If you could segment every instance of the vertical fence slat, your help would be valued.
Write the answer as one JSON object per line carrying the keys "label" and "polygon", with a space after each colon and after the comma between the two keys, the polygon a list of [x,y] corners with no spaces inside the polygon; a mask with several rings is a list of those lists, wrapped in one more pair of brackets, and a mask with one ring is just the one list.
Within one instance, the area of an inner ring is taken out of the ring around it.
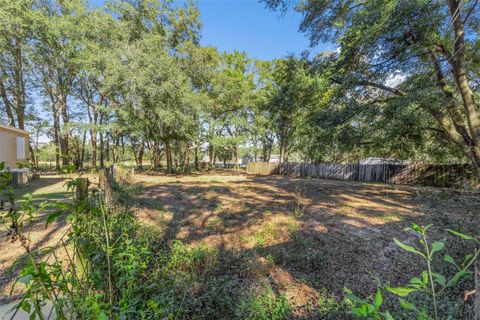
{"label": "vertical fence slat", "polygon": [[404,165],[398,164],[361,164],[311,163],[283,163],[249,162],[247,165],[247,173],[261,175],[280,174],[293,177],[308,177],[313,178],[368,182],[377,182],[395,184],[408,184],[412,185],[417,184],[432,186],[448,187],[462,183],[470,183],[475,185],[478,179],[472,166],[463,164],[443,165],[411,164]]}

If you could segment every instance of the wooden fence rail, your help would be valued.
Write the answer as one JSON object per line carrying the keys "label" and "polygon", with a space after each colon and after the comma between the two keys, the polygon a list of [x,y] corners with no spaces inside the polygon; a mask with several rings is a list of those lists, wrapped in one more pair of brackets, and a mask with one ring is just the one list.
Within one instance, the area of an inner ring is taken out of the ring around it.
{"label": "wooden fence rail", "polygon": [[398,164],[347,164],[325,163],[311,164],[313,163],[281,163],[252,162],[247,165],[247,173],[252,174],[271,174],[278,173],[284,175],[295,177],[306,177],[367,182],[375,182],[395,184],[421,185],[445,187],[457,186],[465,184],[477,185],[479,181],[476,176],[474,166],[465,164],[439,165],[421,164],[396,165]]}

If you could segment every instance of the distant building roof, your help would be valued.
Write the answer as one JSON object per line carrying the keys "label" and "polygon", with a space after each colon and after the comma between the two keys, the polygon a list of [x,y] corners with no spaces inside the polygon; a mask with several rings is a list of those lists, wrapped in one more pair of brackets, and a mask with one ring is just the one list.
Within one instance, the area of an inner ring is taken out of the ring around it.
{"label": "distant building roof", "polygon": [[7,126],[2,124],[0,124],[0,129],[3,129],[16,132],[18,133],[27,134],[25,135],[30,135],[30,133],[24,130],[16,128],[11,126]]}

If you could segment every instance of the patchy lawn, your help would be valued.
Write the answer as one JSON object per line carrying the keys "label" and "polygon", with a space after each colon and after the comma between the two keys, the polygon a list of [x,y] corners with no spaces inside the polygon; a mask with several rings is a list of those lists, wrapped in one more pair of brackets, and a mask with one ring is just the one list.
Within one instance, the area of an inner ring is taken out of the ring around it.
{"label": "patchy lawn", "polygon": [[418,224],[434,224],[430,232],[432,239],[446,238],[445,227],[465,232],[478,233],[480,213],[480,199],[470,194],[442,189],[374,184],[328,180],[291,178],[279,176],[257,177],[241,174],[219,172],[205,175],[171,176],[137,175],[134,181],[142,190],[131,197],[135,214],[144,224],[160,232],[166,244],[171,245],[173,240],[180,240],[191,247],[206,246],[215,250],[219,263],[216,267],[219,278],[228,279],[221,286],[231,286],[230,293],[234,296],[249,292],[268,292],[286,298],[296,317],[332,317],[341,308],[339,304],[347,287],[359,295],[368,295],[376,291],[375,277],[395,285],[403,285],[413,276],[418,276],[424,266],[407,253],[400,251],[391,239],[395,237],[411,244],[416,244],[415,237],[404,232],[404,228],[414,222]]}
{"label": "patchy lawn", "polygon": [[[13,292],[13,297],[9,294],[13,283],[20,268],[21,263],[17,265],[16,262],[20,262],[24,255],[24,251],[19,241],[12,242],[7,238],[7,233],[10,226],[1,222],[0,227],[0,303],[10,300],[20,293],[20,288],[16,288]],[[14,190],[16,196],[19,200],[25,194],[30,193],[34,195],[36,204],[45,201],[65,201],[71,198],[65,185],[65,179],[59,176],[42,176],[40,180],[32,181],[29,185],[22,187],[16,187]],[[32,242],[31,246],[33,250],[37,248],[56,245],[59,240],[67,229],[66,224],[64,219],[60,219],[45,229],[45,221],[47,214],[45,211],[40,213],[36,222],[31,231],[31,238]]]}
{"label": "patchy lawn", "polygon": [[[217,172],[209,174],[196,174],[183,176],[135,175],[131,185],[122,185],[121,198],[133,206],[132,211],[148,232],[153,231],[155,244],[149,269],[156,278],[166,282],[174,290],[163,296],[163,292],[152,292],[153,299],[148,303],[155,308],[157,299],[164,305],[175,304],[172,308],[187,318],[242,318],[347,319],[348,306],[341,302],[347,287],[357,294],[364,296],[375,292],[377,277],[383,283],[402,285],[425,268],[409,254],[398,249],[391,240],[395,237],[414,246],[417,239],[402,230],[413,222],[420,224],[434,224],[430,233],[432,239],[442,239],[448,236],[443,229],[448,228],[477,235],[480,222],[480,198],[470,193],[440,189],[374,184],[328,180],[291,178],[279,176],[249,176],[243,173]],[[9,301],[8,293],[19,269],[15,262],[23,256],[19,244],[7,242],[7,225],[0,228],[0,303]],[[28,187],[16,189],[17,194],[33,193],[39,200],[66,201],[70,199],[63,179],[58,176],[45,176]],[[65,220],[61,219],[45,229],[45,214],[40,216],[32,231],[33,248],[56,245],[67,229]],[[462,249],[462,243],[447,241],[447,249],[455,258]],[[462,289],[469,288],[468,282],[452,300],[462,302]],[[165,264],[164,269],[154,264]]]}

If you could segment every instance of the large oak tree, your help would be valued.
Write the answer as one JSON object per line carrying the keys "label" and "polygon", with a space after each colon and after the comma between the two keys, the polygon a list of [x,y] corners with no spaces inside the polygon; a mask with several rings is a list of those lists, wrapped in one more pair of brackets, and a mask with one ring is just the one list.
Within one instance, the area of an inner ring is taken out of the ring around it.
{"label": "large oak tree", "polygon": [[[402,102],[405,106],[415,104],[419,109],[418,115],[428,114],[447,139],[459,147],[475,166],[480,177],[480,113],[477,98],[480,81],[478,65],[479,61],[479,1],[449,0],[333,0],[306,0],[297,5],[296,9],[304,14],[300,29],[310,35],[312,46],[322,41],[330,41],[339,46],[330,78],[333,84],[342,87],[344,96],[350,98],[354,96],[361,97],[371,105],[390,99],[397,99],[396,103]],[[280,0],[265,0],[266,4],[272,8],[286,8],[289,2]]]}

